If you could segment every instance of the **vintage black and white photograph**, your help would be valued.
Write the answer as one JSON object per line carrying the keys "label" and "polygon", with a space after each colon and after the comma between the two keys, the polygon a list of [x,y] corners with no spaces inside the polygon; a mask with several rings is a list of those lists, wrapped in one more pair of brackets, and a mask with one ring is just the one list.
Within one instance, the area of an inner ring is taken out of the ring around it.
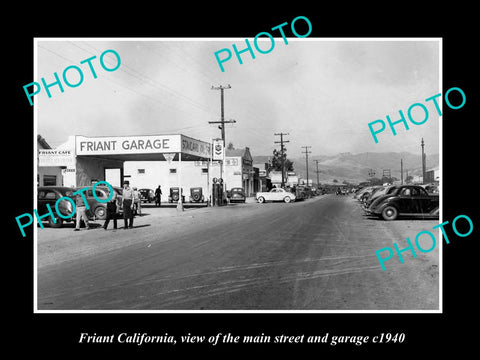
{"label": "vintage black and white photograph", "polygon": [[[442,312],[442,233],[438,226],[442,218],[442,113],[445,95],[442,86],[442,38],[333,38],[301,37],[285,28],[286,38],[275,32],[250,38],[34,38],[34,80],[25,89],[25,107],[34,104],[35,158],[34,186],[36,217],[19,219],[21,225],[34,227],[35,312]],[[453,109],[463,104],[461,88],[452,88],[446,102]],[[306,35],[308,27],[298,19],[298,35]]]}

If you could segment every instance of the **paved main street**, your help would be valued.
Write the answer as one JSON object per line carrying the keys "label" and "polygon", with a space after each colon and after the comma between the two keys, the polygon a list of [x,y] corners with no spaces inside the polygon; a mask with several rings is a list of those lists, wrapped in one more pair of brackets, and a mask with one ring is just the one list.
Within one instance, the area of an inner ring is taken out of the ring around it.
{"label": "paved main street", "polygon": [[101,227],[74,233],[72,224],[60,229],[38,229],[38,310],[45,310],[293,310],[437,310],[439,306],[439,245],[431,253],[418,253],[416,258],[404,251],[405,264],[401,264],[396,256],[385,263],[387,271],[382,271],[374,251],[387,246],[394,248],[392,243],[405,244],[405,236],[413,239],[420,230],[431,230],[438,220],[400,220],[389,222],[364,217],[358,202],[349,196],[324,195],[296,203],[239,204],[218,208],[187,209],[182,213],[173,208],[143,208],[144,215],[135,219],[135,229],[123,230],[123,221],[118,222],[121,229],[104,231]]}

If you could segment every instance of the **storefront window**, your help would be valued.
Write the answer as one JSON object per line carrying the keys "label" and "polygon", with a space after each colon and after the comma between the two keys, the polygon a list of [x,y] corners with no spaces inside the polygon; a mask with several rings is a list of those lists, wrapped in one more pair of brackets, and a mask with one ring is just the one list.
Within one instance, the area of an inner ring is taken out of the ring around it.
{"label": "storefront window", "polygon": [[44,175],[43,178],[43,185],[46,186],[55,186],[56,184],[56,175]]}

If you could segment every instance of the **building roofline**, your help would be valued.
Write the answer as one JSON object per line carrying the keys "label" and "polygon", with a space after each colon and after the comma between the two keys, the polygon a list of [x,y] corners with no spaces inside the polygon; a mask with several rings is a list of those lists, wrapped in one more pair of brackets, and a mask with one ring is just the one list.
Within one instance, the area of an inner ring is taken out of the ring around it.
{"label": "building roofline", "polygon": [[46,141],[39,133],[37,136],[37,142],[39,142],[44,149],[52,149],[51,147]]}

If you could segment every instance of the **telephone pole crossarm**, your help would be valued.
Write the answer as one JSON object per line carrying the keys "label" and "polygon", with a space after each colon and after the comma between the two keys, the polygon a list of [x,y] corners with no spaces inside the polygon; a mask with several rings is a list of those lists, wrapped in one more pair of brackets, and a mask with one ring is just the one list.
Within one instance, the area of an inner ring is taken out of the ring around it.
{"label": "telephone pole crossarm", "polygon": [[208,122],[211,123],[221,123],[221,131],[222,139],[225,145],[225,123],[229,123],[236,122],[233,120],[229,121],[225,121],[224,118],[224,90],[227,89],[231,89],[230,83],[226,86],[222,86],[222,85],[216,87],[214,86],[211,87],[212,90],[220,90],[221,92],[221,120],[218,122]]}

